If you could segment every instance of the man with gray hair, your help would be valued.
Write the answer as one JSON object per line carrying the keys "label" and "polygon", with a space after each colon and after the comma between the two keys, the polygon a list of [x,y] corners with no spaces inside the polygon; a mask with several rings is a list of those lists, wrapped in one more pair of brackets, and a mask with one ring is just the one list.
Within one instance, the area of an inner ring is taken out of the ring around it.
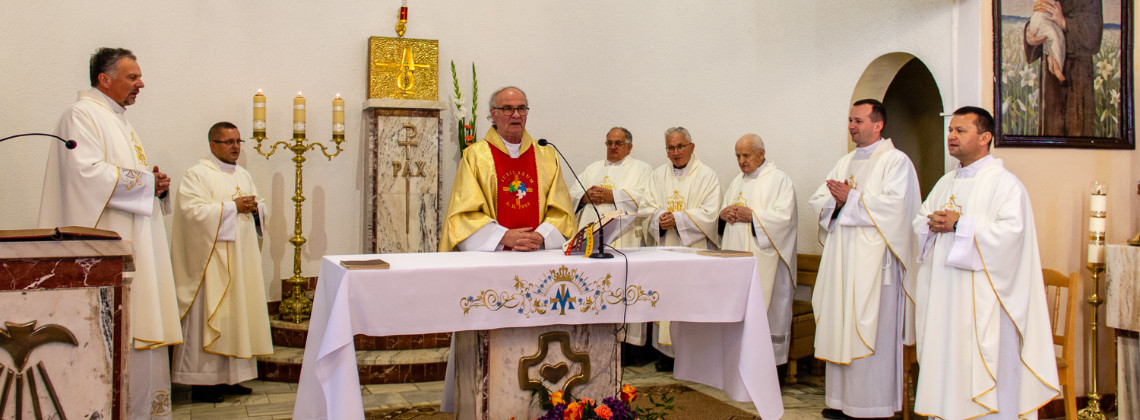
{"label": "man with gray hair", "polygon": [[574,220],[570,197],[561,172],[561,166],[556,151],[549,147],[540,147],[525,129],[529,108],[526,94],[517,87],[505,87],[493,93],[490,100],[492,126],[482,140],[466,148],[457,169],[442,230],[439,252],[505,250],[528,251],[559,248],[574,232]]}
{"label": "man with gray hair", "polygon": [[[591,185],[584,191],[575,184],[570,186],[571,201],[577,204],[576,212],[579,220],[579,229],[596,220],[598,216],[589,208],[591,202],[597,206],[599,213],[603,214],[621,209],[628,214],[637,214],[639,205],[644,204],[648,178],[652,169],[646,162],[628,156],[632,149],[633,135],[624,127],[613,127],[605,136],[606,158],[592,163],[584,169],[580,178],[584,185]],[[641,238],[632,230],[607,245],[618,247],[640,245]]]}
{"label": "man with gray hair", "polygon": [[[684,127],[673,127],[665,131],[665,149],[670,162],[655,169],[649,179],[646,205],[640,209],[640,214],[647,216],[646,241],[648,245],[671,246],[682,246],[703,249],[716,249],[718,241],[716,229],[721,197],[721,189],[718,177],[712,169],[704,165],[694,154],[695,145],[689,132]],[[673,351],[667,322],[660,322],[655,330],[657,338],[653,345],[670,358],[657,365],[659,371],[671,370]]]}
{"label": "man with gray hair", "polygon": [[777,364],[787,363],[793,297],[795,286],[797,239],[797,200],[791,179],[766,157],[764,142],[758,134],[745,134],[735,143],[735,154],[741,172],[730,183],[724,194],[719,219],[722,249],[751,252],[755,256],[767,308],[769,326]]}
{"label": "man with gray hair", "polygon": [[40,227],[79,226],[111,230],[132,243],[135,269],[130,289],[129,333],[131,344],[128,394],[130,418],[160,417],[167,418],[171,415],[168,346],[183,342],[165,228],[161,215],[170,213],[171,207],[167,194],[170,184],[170,178],[149,162],[140,138],[125,116],[126,107],[135,103],[138,94],[143,87],[140,67],[131,51],[118,48],[100,48],[91,58],[89,70],[91,89],[78,92],[78,100],[60,118],[55,135],[77,141],[77,147],[71,151],[54,142],[48,158],[38,223]]}

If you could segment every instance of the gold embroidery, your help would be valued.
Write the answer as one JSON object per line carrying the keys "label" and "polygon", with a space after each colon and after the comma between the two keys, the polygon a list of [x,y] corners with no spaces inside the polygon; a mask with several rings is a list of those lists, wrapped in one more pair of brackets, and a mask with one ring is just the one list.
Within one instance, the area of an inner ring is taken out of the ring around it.
{"label": "gold embroidery", "polygon": [[139,163],[141,163],[145,167],[149,167],[145,153],[143,149],[140,141],[136,134],[132,131],[131,134],[131,140],[135,149],[136,153],[136,157]]}
{"label": "gold embroidery", "polygon": [[680,196],[679,190],[674,190],[674,192],[667,200],[667,208],[669,212],[676,212],[681,211],[685,209],[685,199],[681,194]]}
{"label": "gold embroidery", "polygon": [[126,169],[122,175],[121,181],[125,184],[125,190],[130,191],[137,187],[143,186],[142,172],[141,171]]}
{"label": "gold embroidery", "polygon": [[604,179],[598,185],[606,189],[613,190],[615,185],[608,175],[604,177]]}
{"label": "gold embroidery", "polygon": [[852,189],[857,189],[858,184],[855,179],[854,175],[853,174],[848,176],[848,183]]}
{"label": "gold embroidery", "polygon": [[169,392],[164,390],[154,391],[151,403],[151,408],[150,415],[155,416],[168,416],[171,414],[170,405],[171,405]]}
{"label": "gold embroidery", "polygon": [[534,315],[565,315],[567,310],[584,313],[591,312],[597,314],[608,309],[610,305],[631,305],[644,301],[655,307],[660,296],[658,291],[643,289],[640,285],[632,284],[623,287],[613,283],[609,274],[599,281],[590,281],[575,269],[568,269],[565,265],[555,270],[550,270],[537,284],[522,280],[516,275],[514,279],[514,291],[483,290],[480,294],[460,298],[460,306],[466,315],[472,308],[483,307],[491,311],[497,311],[504,308],[513,309],[519,314],[529,318]]}
{"label": "gold embroidery", "polygon": [[961,214],[963,209],[956,201],[956,195],[951,195],[948,202],[940,207],[945,211],[953,211]]}
{"label": "gold embroidery", "polygon": [[747,199],[743,197],[743,191],[739,192],[737,197],[733,201],[732,205],[741,205],[739,206],[749,207],[748,205],[748,201]]}
{"label": "gold embroidery", "polygon": [[250,195],[251,194],[242,191],[239,185],[235,187],[235,192],[231,195],[231,199],[234,199]]}

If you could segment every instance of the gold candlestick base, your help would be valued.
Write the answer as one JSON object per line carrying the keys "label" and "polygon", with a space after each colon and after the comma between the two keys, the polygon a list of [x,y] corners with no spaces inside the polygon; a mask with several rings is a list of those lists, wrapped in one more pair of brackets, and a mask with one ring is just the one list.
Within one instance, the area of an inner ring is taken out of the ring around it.
{"label": "gold candlestick base", "polygon": [[1140,246],[1140,232],[1138,232],[1132,239],[1128,240],[1128,243],[1133,246]]}
{"label": "gold candlestick base", "polygon": [[1102,420],[1106,418],[1099,405],[1101,397],[1097,389],[1098,351],[1098,342],[1097,338],[1098,328],[1098,308],[1105,300],[1098,295],[1100,274],[1105,270],[1105,263],[1087,263],[1087,269],[1092,273],[1092,291],[1086,301],[1090,306],[1089,335],[1090,342],[1089,359],[1089,382],[1088,405],[1078,412],[1078,420]]}
{"label": "gold candlestick base", "polygon": [[1083,420],[1105,420],[1106,416],[1101,410],[1099,403],[1101,396],[1095,393],[1090,393],[1088,396],[1088,406],[1078,411],[1078,419]]}

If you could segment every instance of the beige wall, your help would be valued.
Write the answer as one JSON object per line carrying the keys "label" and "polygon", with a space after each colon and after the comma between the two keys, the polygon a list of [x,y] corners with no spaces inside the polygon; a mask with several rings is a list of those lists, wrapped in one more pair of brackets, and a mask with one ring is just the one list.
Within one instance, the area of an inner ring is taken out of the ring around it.
{"label": "beige wall", "polygon": [[[1109,186],[1107,240],[1109,244],[1120,244],[1131,238],[1140,228],[1135,210],[1140,204],[1137,188],[1140,181],[1140,152],[1133,150],[1119,150],[1000,148],[993,151],[995,156],[1003,159],[1008,169],[1018,176],[1028,190],[1033,207],[1043,267],[1067,273],[1080,272],[1082,277],[1082,289],[1077,321],[1076,385],[1082,396],[1088,390],[1088,337],[1089,307],[1082,299],[1091,293],[1091,276],[1085,267],[1087,261],[1089,186],[1093,181],[1099,181]],[[1098,335],[1099,351],[1098,389],[1101,393],[1115,392],[1115,350],[1112,328],[1104,328],[1104,309],[1101,305],[1098,322],[1102,327]],[[992,33],[985,33],[982,40],[981,54],[983,61],[981,80],[993,80]],[[983,27],[992,27],[991,1],[984,1],[981,13]],[[993,84],[983,85],[984,108],[993,108]],[[1105,287],[1102,275],[1099,293],[1103,298]]]}

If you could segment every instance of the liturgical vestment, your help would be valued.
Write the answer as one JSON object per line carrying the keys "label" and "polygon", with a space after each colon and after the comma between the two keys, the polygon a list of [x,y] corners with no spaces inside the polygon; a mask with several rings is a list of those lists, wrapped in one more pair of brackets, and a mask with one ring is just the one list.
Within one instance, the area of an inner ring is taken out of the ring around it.
{"label": "liturgical vestment", "polygon": [[910,224],[920,204],[920,193],[916,173],[909,158],[895,147],[890,139],[881,139],[871,145],[857,149],[842,157],[827,176],[829,180],[846,181],[853,187],[844,205],[839,209],[826,184],[821,185],[809,201],[819,218],[821,239],[824,247],[812,300],[816,320],[815,357],[827,361],[826,403],[832,408],[842,409],[847,415],[859,417],[889,417],[901,408],[903,330],[907,332],[905,342],[912,340],[908,313],[913,313],[913,303],[909,296],[914,274],[908,271],[916,253],[915,238]]}
{"label": "liturgical vestment", "polygon": [[54,141],[49,153],[43,189],[38,225],[45,228],[64,226],[84,226],[115,231],[124,239],[132,242],[135,269],[130,284],[129,332],[132,339],[129,394],[132,417],[170,416],[169,391],[169,361],[165,347],[181,342],[182,337],[165,227],[161,216],[163,210],[169,212],[169,201],[155,199],[155,180],[140,140],[132,126],[125,117],[125,109],[96,89],[79,91],[78,100],[61,117],[54,134],[77,142],[77,147],[70,151]]}
{"label": "liturgical vestment", "polygon": [[[940,179],[913,220],[921,251],[915,293],[917,354],[921,367],[916,397],[915,412],[951,420],[970,419],[1000,410],[999,418],[1036,418],[1036,410],[1058,395],[1059,385],[1034,220],[1027,192],[1019,180],[1004,167],[1001,160],[988,156],[964,168],[960,166]],[[927,224],[928,215],[937,210],[953,210],[961,214],[954,232],[931,233]]]}
{"label": "liturgical vestment", "polygon": [[[684,168],[676,169],[669,163],[660,166],[653,171],[649,179],[646,206],[639,211],[647,217],[646,243],[651,246],[684,246],[703,249],[714,249],[718,243],[716,230],[721,198],[721,189],[718,177],[713,170],[704,165],[694,154]],[[660,230],[659,217],[666,212],[672,212],[676,223],[676,228],[667,230],[662,234]]]}
{"label": "liturgical vestment", "polygon": [[[527,210],[526,194],[537,194],[537,220],[539,225],[551,225],[564,240],[574,234],[574,219],[568,191],[561,172],[560,161],[553,147],[537,147],[536,141],[525,131],[515,156],[498,134],[495,128],[491,128],[482,140],[470,146],[465,150],[457,168],[441,236],[439,252],[454,251],[460,243],[482,230],[496,228],[506,231],[505,223],[499,220],[499,192],[508,189],[520,199],[522,210]],[[509,160],[533,159],[536,172],[536,179],[529,179],[530,175],[524,171],[497,171],[495,153],[507,154]],[[559,248],[563,242],[552,243],[552,235],[545,235],[547,249]],[[542,233],[542,226],[532,226],[536,232]],[[514,206],[513,202],[507,201],[506,205]],[[493,223],[501,226],[487,226]]]}
{"label": "liturgical vestment", "polygon": [[225,163],[211,156],[187,170],[179,185],[173,227],[172,258],[180,312],[186,335],[184,344],[175,346],[172,380],[177,383],[198,385],[233,384],[256,378],[257,374],[255,356],[272,354],[272,348],[260,252],[253,213],[238,213],[233,199],[251,195],[259,197],[257,217],[265,217],[265,207],[249,173],[242,167]]}
{"label": "liturgical vestment", "polygon": [[[583,170],[580,179],[585,187],[599,186],[612,190],[615,203],[597,203],[597,213],[604,214],[617,210],[621,210],[630,215],[637,215],[639,206],[645,203],[646,188],[652,168],[643,161],[628,156],[618,162],[610,162],[604,159],[592,163]],[[575,183],[569,185],[571,201],[577,206],[578,224],[579,229],[597,220],[597,216],[589,203],[581,201],[585,191]],[[635,228],[606,245],[617,247],[630,247],[640,245],[640,241]]]}
{"label": "liturgical vestment", "polygon": [[750,223],[726,223],[721,239],[721,249],[749,251],[755,256],[767,308],[767,313],[777,365],[786,363],[791,323],[793,294],[795,290],[797,239],[797,205],[792,180],[771,161],[766,162],[749,174],[738,174],[731,182],[725,192],[722,208],[737,204],[752,210],[752,219]]}

